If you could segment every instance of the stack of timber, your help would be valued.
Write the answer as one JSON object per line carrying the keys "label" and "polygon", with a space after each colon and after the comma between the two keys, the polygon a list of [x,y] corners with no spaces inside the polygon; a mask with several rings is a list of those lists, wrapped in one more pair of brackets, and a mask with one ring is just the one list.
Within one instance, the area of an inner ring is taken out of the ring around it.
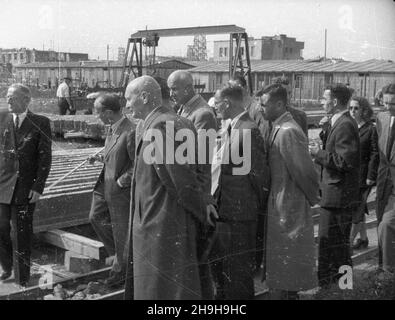
{"label": "stack of timber", "polygon": [[97,162],[93,165],[87,163],[60,182],[52,188],[48,189],[51,184],[59,179],[76,167],[89,156],[99,151],[101,148],[86,148],[61,151],[54,151],[51,170],[46,185],[43,195],[37,205],[35,213],[34,224],[34,232],[38,232],[78,225],[87,223],[90,209],[92,193],[93,188],[102,168],[102,164]]}
{"label": "stack of timber", "polygon": [[57,135],[66,136],[71,133],[79,133],[80,137],[95,139],[103,139],[105,136],[108,129],[105,126],[95,115],[65,115],[43,114],[50,119],[52,134]]}

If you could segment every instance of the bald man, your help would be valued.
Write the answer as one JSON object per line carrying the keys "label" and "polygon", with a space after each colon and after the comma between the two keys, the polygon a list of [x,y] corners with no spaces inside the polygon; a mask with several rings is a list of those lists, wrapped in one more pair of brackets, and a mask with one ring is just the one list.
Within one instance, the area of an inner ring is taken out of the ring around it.
{"label": "bald man", "polygon": [[[203,193],[196,177],[196,167],[193,163],[189,164],[179,164],[175,152],[181,143],[175,140],[175,135],[181,130],[189,130],[196,135],[193,124],[188,120],[177,115],[162,105],[161,91],[158,83],[151,76],[143,76],[130,82],[124,95],[127,101],[126,107],[131,113],[133,117],[143,121],[142,132],[136,144],[136,153],[132,187],[132,195],[131,212],[133,219],[131,230],[132,246],[129,255],[133,257],[134,300],[158,300],[201,299],[202,295],[198,269],[196,246],[197,227],[198,223],[205,225],[207,219],[207,208]],[[131,298],[131,286],[130,281],[125,289],[125,298]],[[174,148],[167,149],[168,138],[174,144]],[[131,269],[128,273],[129,280],[131,275]],[[169,158],[176,159],[168,162]]]}
{"label": "bald man", "polygon": [[[181,70],[177,70],[170,75],[167,82],[170,89],[170,96],[176,104],[178,114],[192,121],[197,131],[202,130],[217,130],[217,124],[215,115],[213,110],[201,96],[195,93],[193,83],[192,75],[187,71]],[[214,299],[213,285],[209,272],[209,268],[205,257],[208,255],[207,249],[209,246],[208,232],[200,225],[198,235],[198,256],[201,263],[200,267],[200,272],[202,280],[203,294],[204,299]],[[206,140],[205,149],[198,153],[205,152],[206,156],[206,163],[198,166],[198,178],[203,187],[205,194],[208,199],[211,197],[211,160],[208,140]]]}

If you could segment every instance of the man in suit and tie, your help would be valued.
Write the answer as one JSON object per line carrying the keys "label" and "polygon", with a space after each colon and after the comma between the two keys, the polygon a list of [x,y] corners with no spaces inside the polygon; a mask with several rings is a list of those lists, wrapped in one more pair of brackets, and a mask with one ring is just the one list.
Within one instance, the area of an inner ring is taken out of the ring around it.
{"label": "man in suit and tie", "polygon": [[110,126],[110,130],[105,142],[104,154],[96,157],[89,157],[92,164],[97,160],[102,161],[104,165],[94,189],[89,219],[93,227],[99,238],[103,243],[109,255],[115,255],[110,276],[105,283],[110,286],[122,284],[125,279],[126,265],[124,254],[129,221],[131,177],[133,170],[135,147],[135,124],[122,114],[122,110],[118,95],[106,93],[98,96],[94,103],[94,109],[99,119],[105,124]]}
{"label": "man in suit and tie", "polygon": [[352,212],[359,204],[359,181],[360,159],[360,146],[358,128],[357,124],[348,111],[347,107],[351,94],[349,89],[343,84],[335,84],[327,87],[323,93],[322,104],[327,114],[332,115],[326,132],[322,151],[317,143],[311,147],[310,153],[321,167],[321,189],[322,195],[319,228],[319,257],[318,272],[319,286],[324,287],[336,282],[340,276],[339,269],[342,265],[352,265],[349,240],[352,220]]}
{"label": "man in suit and tie", "polygon": [[[126,108],[132,111],[132,117],[143,121],[142,132],[136,144],[136,157],[132,183],[131,214],[133,220],[129,232],[131,237],[128,261],[134,264],[128,263],[128,279],[133,277],[134,286],[126,284],[125,297],[130,298],[133,291],[135,300],[169,300],[202,299],[202,292],[198,264],[196,240],[198,225],[206,225],[208,220],[207,216],[215,211],[213,206],[206,203],[202,185],[198,182],[195,157],[186,163],[178,160],[177,151],[182,142],[175,137],[182,132],[189,132],[195,137],[196,131],[191,121],[177,115],[172,111],[162,105],[161,91],[158,83],[151,76],[142,76],[131,81],[126,88],[125,97],[127,101]],[[196,151],[196,142],[187,141],[190,147]]]}
{"label": "man in suit and tie", "polygon": [[376,213],[378,221],[379,258],[379,265],[383,270],[394,273],[395,269],[395,191],[394,187],[395,183],[395,150],[394,146],[395,136],[395,83],[386,86],[382,89],[384,106],[386,111],[378,114],[377,117],[376,126],[378,135],[379,159],[380,157],[377,181],[377,209]]}
{"label": "man in suit and tie", "polygon": [[[30,266],[31,244],[33,229],[33,214],[36,204],[44,190],[45,183],[51,167],[51,135],[50,122],[48,118],[32,113],[28,108],[31,98],[30,89],[22,84],[13,84],[8,88],[7,99],[9,113],[1,113],[0,118],[0,263],[3,271],[0,276],[0,280],[4,280],[10,277],[13,267],[16,282],[22,286],[26,286],[30,278]],[[12,224],[12,234],[10,234]]]}
{"label": "man in suit and tie", "polygon": [[[210,260],[213,261],[212,268],[217,288],[217,299],[254,299],[254,289],[253,274],[255,266],[256,234],[258,215],[264,211],[269,185],[269,172],[263,139],[255,123],[249,116],[244,107],[242,87],[236,86],[228,86],[217,91],[214,98],[217,113],[223,120],[227,120],[228,128],[222,129],[221,142],[221,148],[217,150],[212,167],[212,193],[217,203],[219,219],[217,223],[214,245]],[[243,160],[241,163],[235,156],[240,154]],[[237,171],[245,166],[248,161],[247,167],[243,170]]]}
{"label": "man in suit and tie", "polygon": [[[170,75],[167,81],[171,97],[176,104],[176,108],[178,115],[188,119],[193,123],[198,135],[200,130],[217,130],[217,124],[215,115],[213,110],[201,96],[195,93],[192,75],[187,71],[181,70],[177,70]],[[204,299],[213,299],[213,294],[212,283],[206,259],[207,253],[207,247],[209,246],[208,231],[199,226],[198,235],[198,256],[201,263],[199,267],[202,281],[203,295]],[[201,184],[206,197],[210,202],[211,178],[211,160],[210,156],[213,150],[210,150],[210,145],[208,137],[202,146],[206,150],[198,150],[199,154],[204,152],[206,156],[205,162],[198,165],[198,180]]]}

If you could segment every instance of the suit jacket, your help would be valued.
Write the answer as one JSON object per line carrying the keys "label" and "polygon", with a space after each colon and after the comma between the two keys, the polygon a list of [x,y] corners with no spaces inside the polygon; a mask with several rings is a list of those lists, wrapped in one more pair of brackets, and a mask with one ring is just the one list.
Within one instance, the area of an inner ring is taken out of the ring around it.
{"label": "suit jacket", "polygon": [[295,107],[288,106],[288,110],[291,114],[293,118],[296,122],[301,128],[304,133],[305,133],[306,137],[308,137],[308,128],[307,117],[306,113],[302,110],[298,108],[293,108]]}
{"label": "suit jacket", "polygon": [[[256,220],[258,214],[262,214],[266,207],[269,185],[269,171],[265,149],[264,142],[254,121],[245,112],[236,123],[230,134],[229,163],[221,164],[221,168],[218,189],[214,196],[218,204],[220,220],[228,221],[241,221]],[[234,170],[243,166],[242,163],[236,164],[232,161],[235,157],[230,154],[242,155],[244,160],[250,162],[250,170],[245,174],[239,175],[234,173]],[[251,136],[250,145],[244,145],[243,134],[250,132]]]}
{"label": "suit jacket", "polygon": [[313,224],[311,207],[319,202],[319,178],[308,151],[308,140],[300,127],[289,112],[285,112],[274,124],[270,139],[269,160],[271,175],[271,186],[268,205],[267,240],[267,283],[272,288],[294,291],[311,289],[316,286],[315,257],[315,250]]}
{"label": "suit jacket", "polygon": [[[181,111],[180,115],[186,118],[191,121],[194,125],[197,131],[200,129],[208,130],[211,129],[217,131],[217,123],[215,115],[213,110],[201,96],[197,95],[189,102],[184,105]],[[206,164],[202,164],[198,166],[198,180],[202,185],[207,197],[210,193],[211,189],[211,178],[210,151],[209,147],[210,145],[207,140],[205,153],[206,155]]]}
{"label": "suit jacket", "polygon": [[43,193],[45,183],[50,171],[51,163],[51,132],[49,119],[43,116],[32,113],[28,110],[26,116],[19,129],[15,131],[12,114],[8,113],[4,113],[0,115],[0,203],[24,205],[28,203],[28,197],[31,189],[41,194]]}
{"label": "suit jacket", "polygon": [[392,146],[390,154],[387,153],[387,144],[389,137],[391,128],[390,126],[391,116],[389,112],[380,112],[377,116],[376,126],[377,130],[378,138],[379,162],[377,181],[377,198],[376,196],[377,206],[376,215],[379,222],[381,221],[386,206],[388,202],[389,197],[393,191],[393,187],[395,183],[395,150],[394,145]]}
{"label": "suit jacket", "polygon": [[377,172],[379,161],[378,144],[378,140],[376,128],[372,122],[366,122],[363,126],[359,128],[360,143],[361,151],[361,156],[360,179],[360,188],[366,188],[366,180],[369,179],[376,182],[377,176]]}
{"label": "suit jacket", "polygon": [[359,202],[360,150],[360,145],[358,129],[357,125],[354,119],[350,116],[349,112],[345,112],[336,122],[332,128],[328,131],[323,150],[320,150],[316,156],[315,161],[321,165],[321,188],[322,194],[321,207],[332,208],[344,208],[357,206]]}
{"label": "suit jacket", "polygon": [[[166,161],[166,152],[172,152],[173,156],[182,142],[176,141],[174,136],[166,136],[166,121],[174,122],[174,135],[181,129],[188,129],[196,133],[194,126],[190,121],[169,111],[164,107],[158,107],[145,121],[143,127],[143,133],[137,144],[136,155],[132,187],[131,209],[133,213],[133,223],[131,235],[133,242],[134,299],[163,299],[167,300],[180,299],[201,299],[201,291],[196,250],[196,235],[197,221],[204,223],[206,212],[201,186],[198,182],[195,164],[179,164],[176,160],[173,164]],[[153,129],[163,137],[164,147],[157,137],[153,138],[145,135]],[[152,147],[159,148],[155,152],[155,162],[147,161],[147,153],[152,154]],[[174,143],[174,151],[166,150],[166,139],[172,139]]]}
{"label": "suit jacket", "polygon": [[[104,165],[94,189],[97,190],[100,184],[104,183],[104,194],[106,199],[110,199],[112,196],[117,195],[121,192],[126,192],[129,199],[130,194],[131,178],[133,173],[133,169],[135,149],[135,132],[136,125],[126,118],[124,118],[112,135],[106,139],[104,153],[103,157]],[[123,188],[120,188],[116,182],[119,181]]]}

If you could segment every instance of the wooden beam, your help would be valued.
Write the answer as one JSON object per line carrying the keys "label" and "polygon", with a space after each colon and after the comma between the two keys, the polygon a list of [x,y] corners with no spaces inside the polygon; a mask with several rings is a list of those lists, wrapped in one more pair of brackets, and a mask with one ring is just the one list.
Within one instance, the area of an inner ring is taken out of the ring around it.
{"label": "wooden beam", "polygon": [[106,254],[104,246],[102,242],[98,241],[82,236],[61,230],[55,229],[39,234],[39,238],[44,241],[48,243],[66,250],[68,250],[84,256],[99,260],[104,258]]}

